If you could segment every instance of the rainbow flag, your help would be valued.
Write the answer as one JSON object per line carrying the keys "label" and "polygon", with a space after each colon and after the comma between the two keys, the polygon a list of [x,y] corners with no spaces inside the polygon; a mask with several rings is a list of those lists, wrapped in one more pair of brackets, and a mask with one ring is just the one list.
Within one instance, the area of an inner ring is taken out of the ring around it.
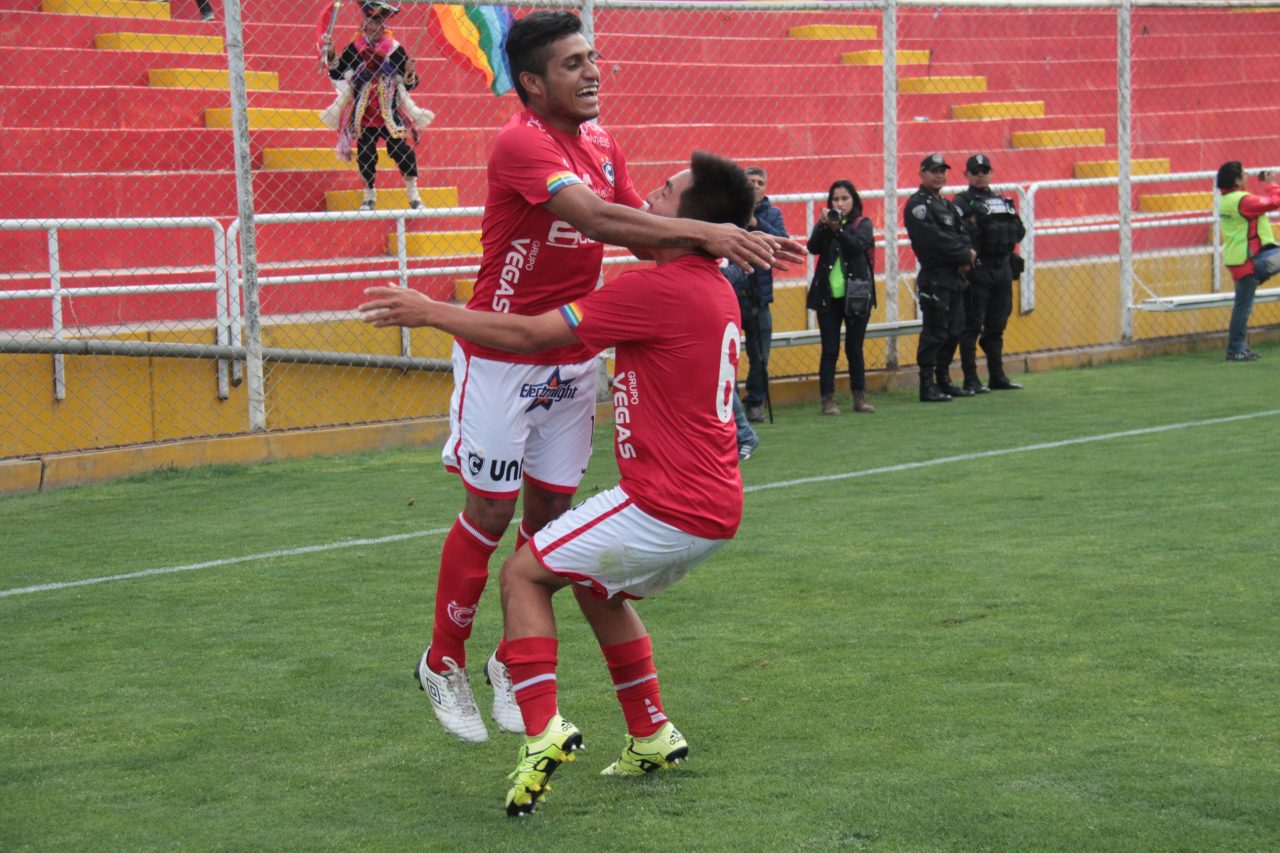
{"label": "rainbow flag", "polygon": [[437,42],[447,55],[460,64],[480,71],[494,94],[500,95],[514,89],[505,50],[506,37],[514,18],[507,6],[470,6],[433,4],[431,8],[430,27]]}

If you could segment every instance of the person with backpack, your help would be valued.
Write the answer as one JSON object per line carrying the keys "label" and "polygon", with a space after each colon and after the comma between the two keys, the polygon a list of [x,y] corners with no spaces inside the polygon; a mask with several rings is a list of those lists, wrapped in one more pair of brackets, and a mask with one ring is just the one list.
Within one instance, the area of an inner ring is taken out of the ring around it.
{"label": "person with backpack", "polygon": [[835,369],[839,354],[841,326],[845,326],[845,347],[854,412],[871,413],[876,410],[866,400],[865,366],[863,347],[871,311],[876,305],[874,282],[874,232],[872,222],[864,214],[860,196],[852,181],[842,179],[834,182],[829,189],[827,209],[815,225],[807,243],[808,251],[817,257],[815,272],[807,294],[806,307],[816,313],[820,336],[819,384],[822,415],[839,415],[840,411],[835,402]]}

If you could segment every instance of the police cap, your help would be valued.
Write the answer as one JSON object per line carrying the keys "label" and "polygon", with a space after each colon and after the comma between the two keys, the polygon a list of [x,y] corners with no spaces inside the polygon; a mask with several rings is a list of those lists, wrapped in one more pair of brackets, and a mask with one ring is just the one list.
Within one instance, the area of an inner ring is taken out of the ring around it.
{"label": "police cap", "polygon": [[932,171],[940,168],[948,171],[952,167],[946,163],[942,155],[938,153],[934,153],[924,158],[921,163],[920,171]]}
{"label": "police cap", "polygon": [[991,161],[985,154],[976,154],[968,158],[966,165],[966,171],[971,174],[977,174],[980,169],[985,169],[990,172],[991,166]]}

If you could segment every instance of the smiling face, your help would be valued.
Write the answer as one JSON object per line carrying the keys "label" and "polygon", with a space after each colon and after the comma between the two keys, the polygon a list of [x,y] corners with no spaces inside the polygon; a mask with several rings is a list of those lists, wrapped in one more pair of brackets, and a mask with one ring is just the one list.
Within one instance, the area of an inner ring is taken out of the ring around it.
{"label": "smiling face", "polygon": [[920,175],[922,185],[931,191],[935,193],[939,192],[946,184],[947,180],[947,170],[944,166],[928,170],[921,170]]}
{"label": "smiling face", "polygon": [[529,95],[531,106],[553,126],[565,132],[576,133],[580,125],[597,117],[599,113],[598,97],[600,76],[596,62],[598,55],[581,34],[575,34],[553,42],[549,48],[550,54],[544,74],[525,72],[521,74],[522,83]]}
{"label": "smiling face", "polygon": [[988,166],[976,166],[974,171],[967,171],[966,176],[971,187],[982,189],[988,189],[991,179],[991,168]]}

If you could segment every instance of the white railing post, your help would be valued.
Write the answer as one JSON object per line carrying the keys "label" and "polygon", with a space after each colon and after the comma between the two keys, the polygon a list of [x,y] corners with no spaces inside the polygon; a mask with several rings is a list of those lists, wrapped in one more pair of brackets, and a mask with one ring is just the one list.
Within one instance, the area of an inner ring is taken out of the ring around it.
{"label": "white railing post", "polygon": [[253,218],[253,182],[248,121],[244,47],[240,0],[227,0],[224,4],[227,55],[230,83],[230,96],[237,193],[237,212],[239,221],[243,278],[247,385],[249,428],[251,432],[266,431],[265,381],[260,318],[260,301],[257,277],[256,233]]}
{"label": "white railing post", "polygon": [[[51,320],[52,334],[55,339],[62,339],[64,335],[59,240],[57,227],[49,227],[47,234],[51,296]],[[63,354],[53,354],[53,373],[54,399],[60,401],[64,400],[66,395],[65,364]]]}
{"label": "white railing post", "polygon": [[[898,270],[897,185],[898,167],[897,113],[896,24],[897,0],[884,0],[882,15],[882,50],[883,56],[882,99],[883,147],[884,154],[883,175],[883,210],[885,305],[885,318],[889,323],[898,320]],[[886,367],[892,369],[900,364],[896,338],[889,338],[886,344]]]}
{"label": "white railing post", "polygon": [[1020,201],[1021,210],[1026,230],[1026,235],[1022,243],[1022,255],[1025,266],[1020,286],[1019,314],[1027,314],[1035,309],[1035,220],[1034,185],[1029,189],[1019,186],[1016,191]]}
{"label": "white railing post", "polygon": [[1121,317],[1121,340],[1125,343],[1132,342],[1134,331],[1133,286],[1133,250],[1131,160],[1131,49],[1130,43],[1131,23],[1131,0],[1120,0],[1117,13],[1117,74],[1118,78],[1117,119],[1119,239],[1119,266]]}

